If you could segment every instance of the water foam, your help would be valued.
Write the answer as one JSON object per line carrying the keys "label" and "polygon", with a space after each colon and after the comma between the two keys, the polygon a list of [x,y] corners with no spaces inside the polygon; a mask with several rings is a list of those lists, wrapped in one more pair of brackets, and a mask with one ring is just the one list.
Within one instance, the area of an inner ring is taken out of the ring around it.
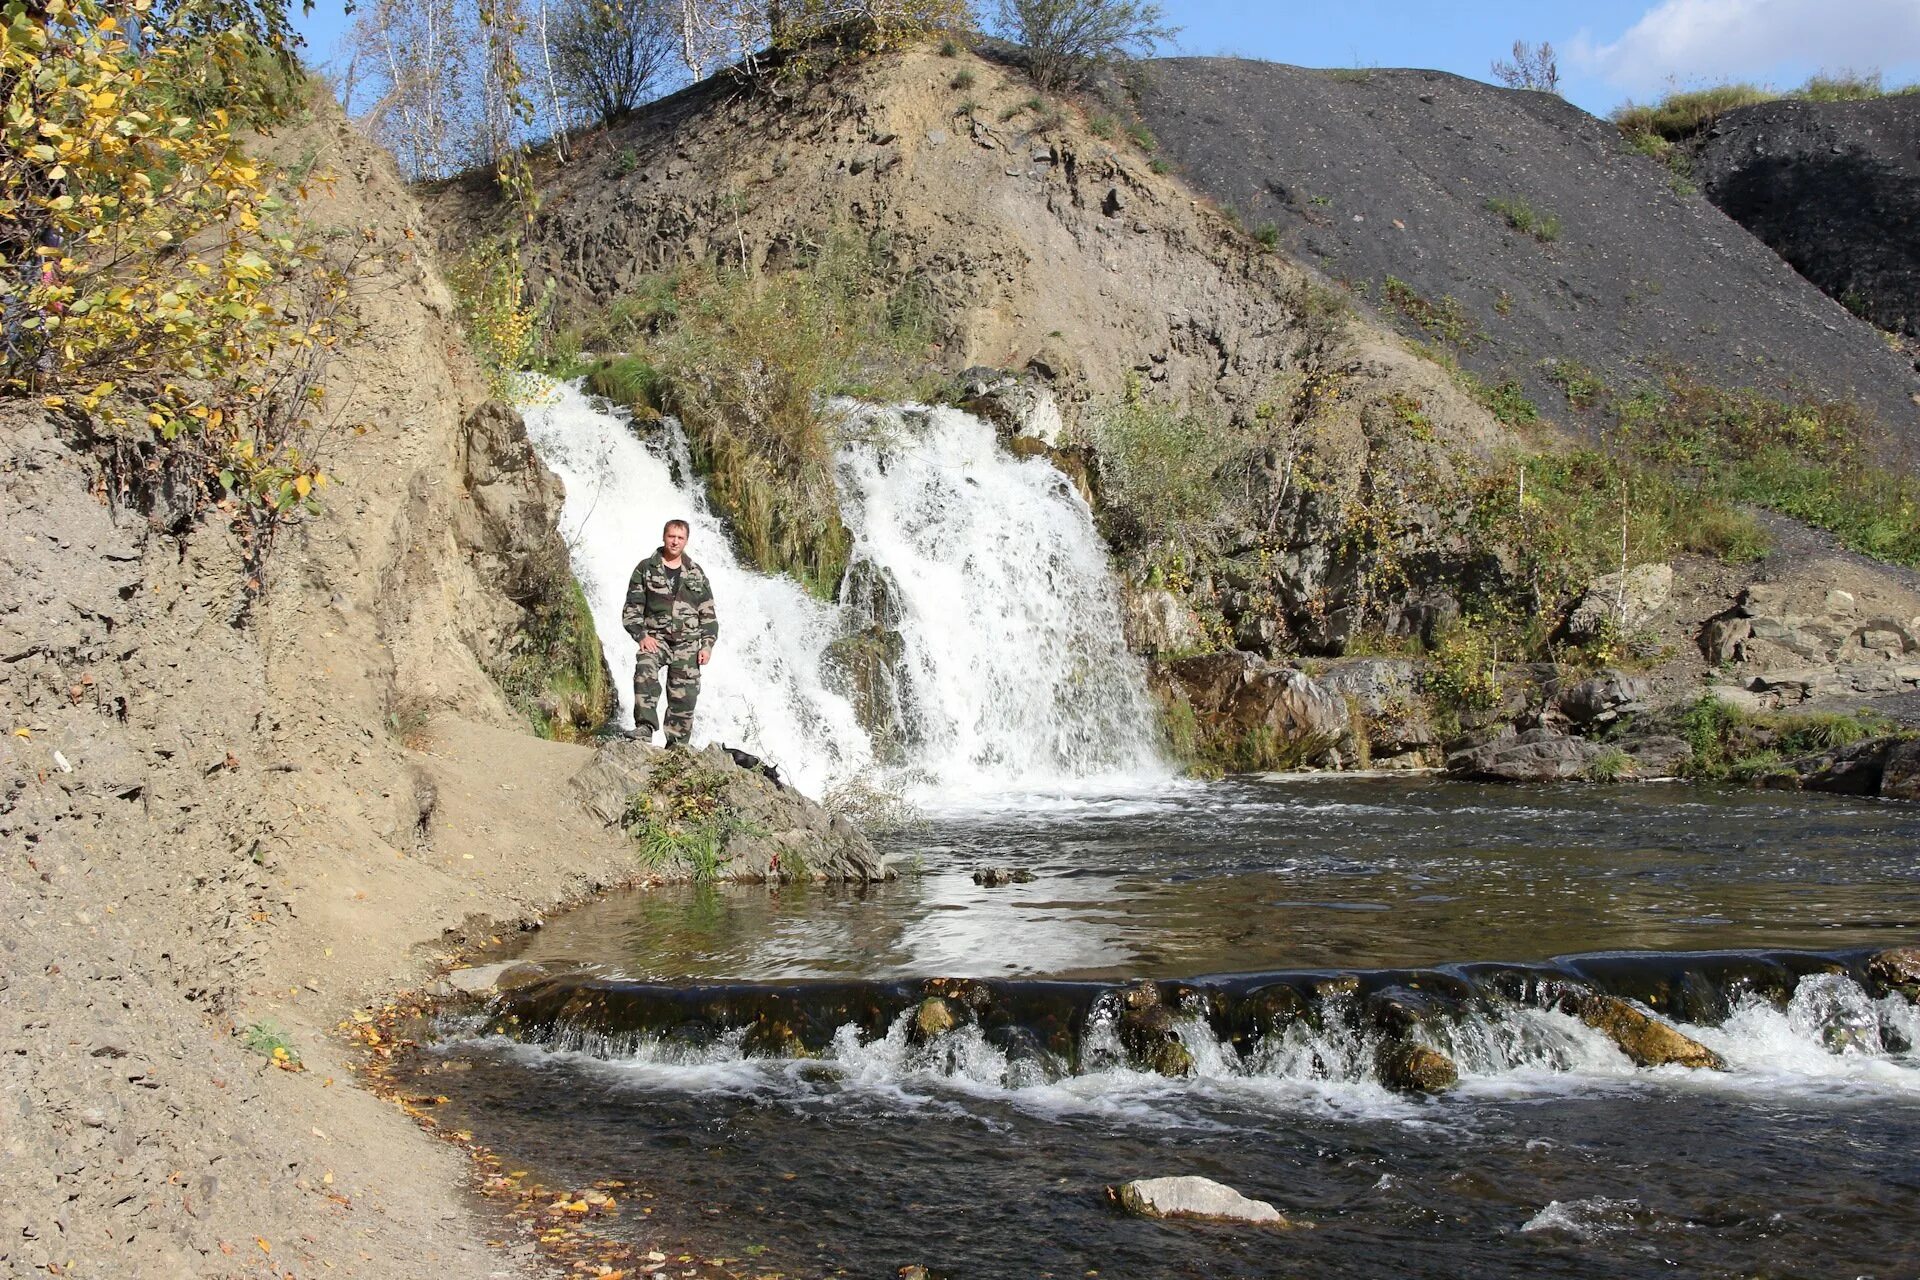
{"label": "water foam", "polygon": [[[1157,785],[1169,775],[1156,744],[1157,723],[1138,662],[1124,647],[1117,590],[1086,504],[1064,477],[1042,459],[1018,459],[998,448],[992,427],[955,409],[836,404],[850,424],[835,474],[866,598],[834,605],[815,600],[791,580],[742,565],[692,470],[678,424],[668,419],[643,441],[627,415],[585,395],[576,384],[545,384],[524,409],[530,439],[568,489],[560,522],[618,688],[622,724],[631,724],[631,675],[636,647],[620,626],[620,606],[631,567],[655,548],[665,518],[684,517],[692,525],[689,550],[712,577],[723,634],[704,681],[695,738],[728,742],[775,761],[799,787],[814,794],[854,777],[879,774],[937,800],[1013,790],[1068,796]],[[900,646],[890,737],[905,745],[905,755],[885,762],[828,660],[830,646],[862,626],[896,630]],[[875,619],[875,583],[885,610]]]}

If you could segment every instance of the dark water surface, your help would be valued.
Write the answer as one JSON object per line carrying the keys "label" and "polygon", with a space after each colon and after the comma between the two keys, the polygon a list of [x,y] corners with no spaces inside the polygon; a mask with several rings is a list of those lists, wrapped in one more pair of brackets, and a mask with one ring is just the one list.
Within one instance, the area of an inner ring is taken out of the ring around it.
{"label": "dark water surface", "polygon": [[[1920,1276],[1920,1020],[1908,1001],[1872,990],[1858,964],[1866,951],[1920,941],[1920,809],[1833,798],[1655,788],[1519,790],[1406,779],[1220,783],[1152,797],[1026,800],[994,811],[948,812],[894,852],[919,871],[865,893],[704,887],[611,897],[552,922],[524,952],[582,976],[561,980],[514,1040],[462,1023],[420,1064],[450,1101],[443,1116],[554,1186],[619,1178],[657,1193],[653,1217],[622,1229],[740,1257],[768,1272],[886,1277],[911,1262],[954,1276]],[[1132,1070],[1106,1022],[1119,981],[1279,973],[1319,1003],[1295,1021],[1234,1022],[1216,990],[1262,988],[1256,977],[1183,988],[1179,1035],[1196,1066],[1188,1080]],[[1121,1179],[1191,1173],[1216,1178],[1315,1226],[1287,1233],[1135,1221],[1111,1211],[1102,1189]],[[1567,982],[1644,998],[1726,1059],[1727,1072],[1635,1068],[1608,1040],[1552,1004]],[[1064,989],[1078,993],[1071,1035],[1033,1014],[910,1043],[898,993],[933,975],[991,978],[1003,1006],[1042,1009]],[[1423,1009],[1411,1036],[1457,1059],[1461,1087],[1433,1100],[1393,1094],[1377,1078],[1378,998]],[[839,1009],[867,1005],[804,1057],[755,1040],[745,1008]],[[1034,882],[984,890],[969,878],[978,864],[1027,867]],[[685,1026],[658,1025],[659,1008],[696,979]],[[1625,952],[1510,972],[1484,964]],[[1325,973],[1367,971],[1345,988]]]}

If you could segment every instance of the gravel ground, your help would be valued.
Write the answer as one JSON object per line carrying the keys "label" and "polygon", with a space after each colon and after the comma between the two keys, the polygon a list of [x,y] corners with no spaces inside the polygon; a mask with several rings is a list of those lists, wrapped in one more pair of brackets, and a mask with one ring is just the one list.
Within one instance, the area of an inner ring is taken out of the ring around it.
{"label": "gravel ground", "polygon": [[[1578,421],[1541,362],[1566,357],[1596,369],[1615,390],[1654,379],[1664,366],[1688,365],[1711,379],[1777,391],[1794,387],[1863,399],[1908,439],[1920,438],[1920,375],[1881,336],[1809,283],[1701,195],[1677,188],[1667,168],[1628,149],[1614,127],[1551,95],[1496,88],[1441,72],[1410,70],[1324,71],[1238,59],[1178,58],[1143,64],[1138,107],[1176,171],[1239,216],[1251,232],[1271,225],[1278,248],[1362,293],[1381,315],[1418,337],[1421,329],[1387,298],[1389,276],[1433,303],[1457,298],[1469,338],[1458,345],[1461,362],[1487,378],[1517,377],[1551,418]],[[1513,227],[1494,201],[1560,222],[1550,243]]]}

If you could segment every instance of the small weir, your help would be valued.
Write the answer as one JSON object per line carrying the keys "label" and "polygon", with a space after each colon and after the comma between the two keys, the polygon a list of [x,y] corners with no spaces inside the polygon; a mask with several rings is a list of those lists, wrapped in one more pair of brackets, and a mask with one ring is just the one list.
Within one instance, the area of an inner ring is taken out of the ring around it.
{"label": "small weir", "polygon": [[1251,975],[1127,984],[934,978],[920,981],[662,985],[571,973],[533,980],[530,965],[488,1013],[487,1032],[554,1051],[610,1061],[694,1064],[754,1058],[829,1062],[885,1054],[899,1074],[964,1075],[975,1084],[1009,1089],[1105,1073],[1146,1072],[1168,1077],[1322,1080],[1437,1093],[1464,1079],[1530,1071],[1617,1075],[1637,1067],[1704,1066],[1717,1070],[1878,1080],[1920,1093],[1920,1063],[1912,1058],[1920,1027],[1911,999],[1869,970],[1869,953],[1782,952],[1682,955],[1600,954],[1535,965],[1475,964],[1429,969]]}

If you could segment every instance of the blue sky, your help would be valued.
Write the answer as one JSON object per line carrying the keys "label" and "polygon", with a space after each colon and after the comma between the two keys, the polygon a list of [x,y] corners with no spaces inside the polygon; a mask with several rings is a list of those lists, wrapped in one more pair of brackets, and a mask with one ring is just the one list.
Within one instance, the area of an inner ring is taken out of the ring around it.
{"label": "blue sky", "polygon": [[[1161,0],[1169,21],[1184,28],[1172,52],[1253,57],[1310,66],[1417,66],[1488,79],[1490,63],[1520,38],[1551,41],[1559,51],[1564,95],[1599,115],[1629,98],[1652,99],[1667,89],[1737,79],[1790,88],[1819,71],[1880,70],[1893,83],[1920,81],[1920,0],[1586,0],[1582,3],[1420,0],[1265,0],[1261,3],[1233,3],[1228,0]],[[299,20],[315,63],[329,59],[345,26],[339,0],[317,0],[313,13]]]}

